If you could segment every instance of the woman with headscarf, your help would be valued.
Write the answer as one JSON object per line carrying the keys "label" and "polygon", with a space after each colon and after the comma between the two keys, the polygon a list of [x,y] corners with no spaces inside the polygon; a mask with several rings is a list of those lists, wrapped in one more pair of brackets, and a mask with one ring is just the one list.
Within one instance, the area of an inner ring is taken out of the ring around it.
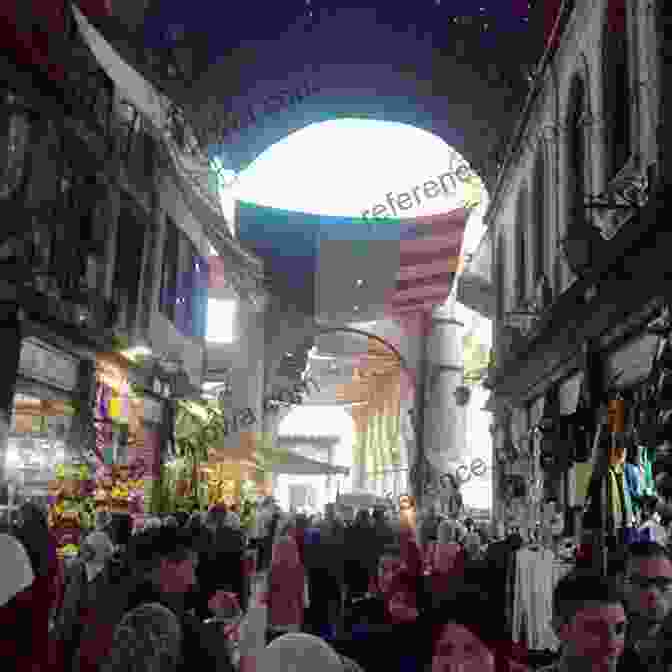
{"label": "woman with headscarf", "polygon": [[34,625],[34,636],[33,645],[46,659],[48,651],[51,651],[49,630],[51,621],[61,599],[64,581],[62,563],[57,559],[56,544],[49,531],[46,513],[33,503],[26,503],[20,508],[15,536],[25,549],[29,557],[35,578],[31,590],[32,613]]}
{"label": "woman with headscarf", "polygon": [[235,593],[241,606],[245,609],[246,603],[243,570],[244,544],[244,537],[241,531],[231,526],[227,508],[223,505],[216,505],[207,513],[206,526],[211,536],[211,545],[206,554],[199,557],[200,566],[198,575],[201,605],[205,605],[218,589]]}
{"label": "woman with headscarf", "polygon": [[433,565],[433,573],[431,577],[432,594],[439,596],[445,594],[450,588],[452,582],[459,581],[463,577],[466,558],[464,550],[459,541],[461,530],[456,520],[444,520],[438,527],[438,538]]}
{"label": "woman with headscarf", "polygon": [[17,539],[7,534],[0,534],[0,660],[10,661],[17,672],[32,671],[39,661],[36,657],[40,652],[35,649],[33,636],[37,634],[35,630],[35,623],[32,616],[32,588],[35,577],[27,551]]}
{"label": "woman with headscarf", "polygon": [[268,625],[270,637],[286,632],[297,632],[301,630],[304,621],[305,589],[305,570],[301,563],[295,541],[290,537],[282,537],[273,549],[273,556],[269,573],[267,602],[268,606]]}
{"label": "woman with headscarf", "polygon": [[98,601],[108,579],[105,571],[114,553],[114,548],[108,536],[102,532],[94,532],[86,537],[80,549],[80,557],[75,561],[72,571],[72,578],[68,584],[56,628],[57,637],[62,642],[65,660],[72,660],[79,646],[82,632],[86,625],[95,619],[96,610],[106,607]]}
{"label": "woman with headscarf", "polygon": [[146,603],[129,612],[115,629],[112,648],[107,658],[101,667],[101,672],[175,672],[179,665],[182,634],[178,619],[172,611],[157,603]]}
{"label": "woman with headscarf", "polygon": [[326,642],[315,636],[302,633],[291,633],[282,636],[271,643],[263,650],[257,661],[257,672],[286,672],[291,669],[297,672],[344,672],[344,662],[341,658]]}

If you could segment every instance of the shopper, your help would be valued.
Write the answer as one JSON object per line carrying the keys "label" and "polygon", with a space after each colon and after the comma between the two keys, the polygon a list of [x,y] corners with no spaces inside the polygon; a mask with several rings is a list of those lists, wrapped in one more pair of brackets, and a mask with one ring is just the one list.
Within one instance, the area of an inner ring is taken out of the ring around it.
{"label": "shopper", "polygon": [[525,653],[501,636],[501,621],[489,611],[487,596],[476,586],[461,585],[453,590],[433,609],[422,616],[417,626],[416,663],[412,669],[422,670],[431,667],[432,672],[451,672],[455,670],[486,672],[521,672],[526,669],[521,660]]}
{"label": "shopper", "polygon": [[561,644],[560,659],[550,666],[543,669],[543,672],[594,672],[615,672],[625,648],[627,621],[622,594],[614,580],[606,578],[587,570],[576,570],[561,579],[555,589],[553,599],[553,627]]}
{"label": "shopper", "polygon": [[672,561],[664,547],[654,543],[638,543],[630,545],[625,570],[625,594],[629,620],[628,635],[625,653],[622,660],[620,669],[631,672],[646,668],[646,652],[653,644],[663,622],[672,611]]}
{"label": "shopper", "polygon": [[189,536],[181,531],[168,528],[162,528],[139,536],[132,553],[134,565],[141,580],[130,597],[127,607],[127,611],[143,604],[157,602],[170,609],[177,617],[181,625],[183,641],[181,670],[191,670],[195,661],[209,672],[231,672],[232,664],[222,632],[206,626],[196,617],[187,612],[188,603],[186,599],[195,582],[194,566],[196,559]]}
{"label": "shopper", "polygon": [[94,622],[96,617],[95,613],[102,605],[101,596],[105,594],[108,580],[106,570],[114,552],[114,548],[108,536],[102,532],[94,532],[85,539],[80,550],[80,557],[74,561],[61,609],[56,622],[56,636],[61,643],[66,665],[73,660],[80,644],[82,632],[85,624]]}
{"label": "shopper", "polygon": [[344,672],[344,665],[339,655],[325,642],[317,637],[302,633],[294,633],[284,635],[274,641],[264,649],[257,662],[257,672],[287,672],[291,670],[295,672]]}
{"label": "shopper", "polygon": [[62,599],[64,576],[62,563],[58,560],[55,541],[49,531],[46,512],[34,504],[26,503],[20,508],[15,535],[24,547],[30,559],[35,579],[31,588],[31,606],[34,624],[33,645],[35,651],[42,655],[45,665],[48,653],[51,649],[49,630],[55,612]]}
{"label": "shopper", "polygon": [[287,536],[280,539],[274,548],[272,561],[268,578],[268,593],[267,597],[269,634],[271,638],[287,632],[299,632],[303,626],[306,584],[306,578],[304,568],[300,561],[296,543],[291,537]]}
{"label": "shopper", "polygon": [[148,603],[129,612],[115,629],[113,642],[109,655],[101,666],[102,672],[176,672],[179,665],[182,634],[177,617],[167,608],[157,603]]}

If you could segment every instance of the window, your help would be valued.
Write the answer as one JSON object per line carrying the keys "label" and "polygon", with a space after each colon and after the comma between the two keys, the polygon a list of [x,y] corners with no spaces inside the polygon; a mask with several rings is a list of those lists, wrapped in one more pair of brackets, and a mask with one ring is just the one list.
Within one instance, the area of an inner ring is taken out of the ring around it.
{"label": "window", "polygon": [[20,197],[25,191],[29,177],[29,152],[30,138],[32,125],[29,112],[13,94],[5,92],[3,98],[0,109],[0,199],[8,199]]}
{"label": "window", "polygon": [[571,239],[575,232],[580,233],[585,225],[586,159],[586,144],[583,125],[586,111],[586,92],[583,80],[578,76],[574,78],[570,88],[569,101],[569,109],[567,121],[568,134],[567,139],[567,178],[568,200],[568,235]]}
{"label": "window", "polygon": [[623,168],[630,156],[632,145],[629,68],[627,30],[627,13],[625,0],[609,0],[603,31],[602,69],[603,83],[603,115],[606,133],[606,159],[607,181],[611,180]]}
{"label": "window", "polygon": [[528,201],[528,189],[524,186],[519,193],[517,201],[517,225],[516,236],[517,240],[516,259],[516,268],[517,298],[518,302],[521,307],[528,297],[527,276],[527,241],[528,219],[527,213]]}
{"label": "window", "polygon": [[540,148],[535,161],[534,172],[534,183],[532,195],[534,211],[533,216],[534,238],[533,244],[534,257],[533,261],[534,267],[534,275],[533,284],[536,284],[540,278],[545,272],[545,233],[544,228],[546,224],[545,209],[545,185],[546,181],[543,148]]}
{"label": "window", "polygon": [[207,322],[206,339],[209,343],[218,344],[228,344],[235,342],[235,325],[237,302],[235,299],[218,299],[210,298],[207,302]]}
{"label": "window", "polygon": [[119,124],[121,128],[120,149],[122,156],[127,157],[130,155],[136,138],[140,133],[142,126],[141,117],[136,107],[131,103],[127,101],[121,101],[118,107]]}
{"label": "window", "polygon": [[207,295],[209,274],[206,260],[200,256],[196,248],[187,235],[179,229],[171,218],[167,216],[167,226],[162,275],[160,309],[161,313],[174,324],[179,331],[186,336],[203,339],[206,333],[206,325]]}
{"label": "window", "polygon": [[160,298],[160,311],[169,321],[174,322],[177,293],[178,257],[179,242],[177,226],[171,218],[167,216],[166,221],[166,235],[164,247],[163,264]]}

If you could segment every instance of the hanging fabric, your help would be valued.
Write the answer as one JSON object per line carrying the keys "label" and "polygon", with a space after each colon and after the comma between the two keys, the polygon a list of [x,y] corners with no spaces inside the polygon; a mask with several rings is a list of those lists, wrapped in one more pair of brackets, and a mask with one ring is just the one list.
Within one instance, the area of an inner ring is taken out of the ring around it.
{"label": "hanging fabric", "polygon": [[513,616],[513,642],[518,643],[526,643],[528,649],[536,651],[557,650],[558,642],[551,629],[553,613],[552,605],[553,597],[554,555],[549,549],[527,547],[516,552],[516,571]]}

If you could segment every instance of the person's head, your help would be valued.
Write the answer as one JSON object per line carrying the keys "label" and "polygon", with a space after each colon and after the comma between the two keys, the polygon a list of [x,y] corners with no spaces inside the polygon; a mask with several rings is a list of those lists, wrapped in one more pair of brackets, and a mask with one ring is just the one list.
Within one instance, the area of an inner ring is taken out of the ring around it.
{"label": "person's head", "polygon": [[368,509],[360,509],[357,513],[355,521],[356,524],[361,527],[368,527],[370,524],[370,517]]}
{"label": "person's head", "polygon": [[33,571],[36,576],[45,576],[49,571],[51,560],[51,545],[46,512],[33,503],[27,502],[22,505],[18,513],[15,530],[15,535],[27,552],[31,562]]}
{"label": "person's head", "polygon": [[187,523],[190,517],[188,513],[184,511],[181,511],[174,514],[180,528],[184,527]]}
{"label": "person's head", "polygon": [[561,643],[563,656],[569,660],[589,662],[592,669],[614,670],[624,650],[627,622],[622,593],[614,580],[590,571],[576,570],[561,579],[555,589],[553,599],[553,627]]}
{"label": "person's head", "polygon": [[341,510],[342,520],[347,523],[352,523],[355,518],[355,512],[353,506],[344,506]]}
{"label": "person's head", "polygon": [[395,546],[386,546],[381,555],[378,564],[378,579],[381,589],[385,591],[397,573],[401,570],[403,565],[400,548]]}
{"label": "person's head", "polygon": [[114,513],[112,517],[109,533],[113,543],[117,546],[123,547],[127,546],[132,536],[133,526],[133,521],[131,516],[127,513]]}
{"label": "person's head", "polygon": [[153,582],[164,594],[185,594],[196,584],[195,573],[195,568],[197,564],[197,556],[192,547],[192,540],[187,532],[166,527],[150,529],[135,537],[130,552],[131,563],[141,577]]}
{"label": "person's head", "polygon": [[212,531],[217,531],[226,526],[226,522],[228,517],[228,507],[224,504],[218,504],[212,507],[211,507],[206,516],[206,526]]}
{"label": "person's head", "polygon": [[469,558],[474,558],[478,556],[480,550],[481,544],[481,540],[479,535],[474,532],[470,532],[465,536],[463,544],[466,553]]}
{"label": "person's head", "polygon": [[106,564],[114,554],[114,547],[108,535],[103,532],[94,532],[86,537],[80,548],[80,556],[89,568],[91,578],[100,573],[104,568]]}
{"label": "person's head", "polygon": [[177,669],[180,658],[182,633],[178,619],[172,611],[157,603],[148,603],[140,606],[126,614],[115,630],[112,647],[107,659],[102,666],[103,672],[173,672]]}
{"label": "person's head", "polygon": [[649,496],[643,498],[642,505],[642,512],[645,519],[648,520],[652,518],[655,514],[658,507],[658,499],[655,497],[647,497]]}
{"label": "person's head", "polygon": [[672,610],[672,561],[664,548],[656,543],[646,542],[631,545],[625,563],[625,586],[626,602],[629,614],[634,617],[647,622],[652,626],[662,623]]}
{"label": "person's head", "polygon": [[179,524],[177,519],[174,515],[170,515],[165,518],[163,525],[170,528],[177,529],[179,528]]}
{"label": "person's head", "polygon": [[474,528],[474,521],[473,519],[468,517],[464,521],[464,526],[466,529],[468,533],[472,532]]}
{"label": "person's head", "polygon": [[385,521],[385,510],[379,507],[375,507],[373,511],[373,518],[376,523],[381,523]]}
{"label": "person's head", "polygon": [[23,545],[13,536],[6,534],[0,534],[0,566],[2,570],[0,574],[0,608],[13,603],[17,595],[27,589],[33,584],[35,577],[29,556]]}
{"label": "person's head", "polygon": [[456,521],[448,519],[443,521],[439,524],[437,534],[439,544],[446,544],[457,542],[457,526]]}
{"label": "person's head", "polygon": [[95,521],[95,529],[98,531],[107,531],[111,523],[112,518],[110,512],[105,510],[97,511]]}
{"label": "person's head", "polygon": [[257,662],[257,669],[261,672],[285,672],[289,670],[297,672],[343,672],[344,667],[340,656],[324,641],[318,637],[302,633],[290,633],[276,639],[262,651]]}
{"label": "person's head", "polygon": [[451,672],[457,669],[482,672],[495,672],[495,655],[488,644],[496,638],[496,625],[488,619],[489,610],[486,597],[476,587],[463,585],[454,590],[423,618],[426,622],[422,628],[423,635],[429,637],[429,643],[423,647],[423,652],[431,663],[431,672]]}

